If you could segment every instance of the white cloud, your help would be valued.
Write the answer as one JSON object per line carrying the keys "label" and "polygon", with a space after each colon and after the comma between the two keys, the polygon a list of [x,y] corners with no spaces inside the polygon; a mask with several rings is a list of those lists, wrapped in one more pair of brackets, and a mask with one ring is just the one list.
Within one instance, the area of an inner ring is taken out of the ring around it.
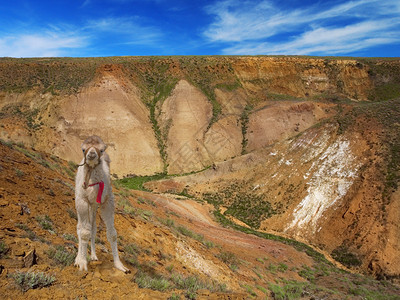
{"label": "white cloud", "polygon": [[74,56],[76,52],[81,56],[87,53],[88,49],[95,49],[102,55],[111,55],[113,50],[101,50],[120,45],[134,45],[157,46],[162,37],[162,33],[156,28],[152,26],[141,25],[140,19],[134,17],[124,18],[116,18],[108,17],[108,18],[88,20],[84,26],[65,24],[50,24],[46,27],[34,28],[28,32],[18,32],[10,33],[5,36],[0,36],[0,57],[6,56],[13,57],[43,57]]}
{"label": "white cloud", "polygon": [[392,43],[399,43],[400,29],[400,3],[396,0],[356,0],[329,7],[324,4],[320,7],[315,5],[296,9],[286,10],[280,9],[270,1],[254,1],[224,0],[206,8],[207,13],[215,16],[215,21],[202,33],[212,43],[228,43],[232,45],[223,49],[223,54],[328,54],[349,53],[377,45],[382,45]]}
{"label": "white cloud", "polygon": [[265,1],[257,3],[247,1],[239,2],[229,0],[220,2],[212,6],[207,6],[206,11],[210,14],[216,16],[216,21],[210,25],[208,29],[203,33],[210,41],[234,41],[234,42],[268,37],[276,33],[276,28],[285,20],[282,20],[282,15],[269,2]]}
{"label": "white cloud", "polygon": [[388,29],[393,25],[389,22],[367,22],[346,26],[342,28],[318,28],[308,31],[297,37],[291,41],[280,43],[258,42],[242,43],[224,50],[225,54],[258,54],[262,53],[275,54],[287,54],[300,55],[324,53],[336,54],[343,53],[349,53],[378,45],[382,45],[394,43],[400,43],[400,34],[394,34]]}
{"label": "white cloud", "polygon": [[37,33],[31,34],[18,34],[11,36],[0,38],[0,57],[8,56],[9,57],[45,57],[64,56],[68,54],[71,49],[78,49],[86,46],[87,42],[85,36],[75,36],[67,33],[62,35],[58,32],[47,32],[41,34]]}
{"label": "white cloud", "polygon": [[109,33],[113,33],[119,35],[120,43],[125,44],[140,44],[147,45],[152,44],[158,42],[162,38],[162,34],[159,29],[153,26],[144,25],[140,24],[143,22],[136,17],[121,17],[117,18],[110,17],[106,18],[93,20],[88,21],[87,25],[84,30],[90,32],[94,37],[101,36],[102,32]]}

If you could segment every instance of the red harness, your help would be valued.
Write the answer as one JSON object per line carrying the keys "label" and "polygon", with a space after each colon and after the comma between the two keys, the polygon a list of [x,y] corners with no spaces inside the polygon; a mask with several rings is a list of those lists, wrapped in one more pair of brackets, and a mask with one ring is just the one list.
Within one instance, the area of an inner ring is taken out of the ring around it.
{"label": "red harness", "polygon": [[[92,169],[89,169],[89,170],[85,177],[85,181],[83,185],[83,188],[86,189],[87,187],[91,187],[97,185],[99,185],[99,188],[96,200],[97,203],[101,204],[101,200],[104,188],[104,182],[102,181],[91,184],[87,186],[86,184],[86,180],[88,182],[90,179]],[[91,147],[89,148],[84,150],[84,163],[77,166],[84,166],[86,163],[86,153],[89,149],[93,148]],[[101,162],[100,158],[101,156],[101,152],[98,148],[94,147],[93,147],[95,150],[97,154],[99,160],[99,164]]]}
{"label": "red harness", "polygon": [[99,185],[99,189],[96,200],[97,203],[101,204],[102,192],[103,194],[104,186],[104,182],[102,181],[88,185],[91,186]]}

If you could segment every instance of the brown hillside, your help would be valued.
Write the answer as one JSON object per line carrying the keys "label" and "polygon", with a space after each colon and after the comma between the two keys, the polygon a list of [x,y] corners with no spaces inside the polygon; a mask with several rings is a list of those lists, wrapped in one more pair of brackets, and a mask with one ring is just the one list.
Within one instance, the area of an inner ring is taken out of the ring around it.
{"label": "brown hillside", "polygon": [[[355,298],[382,299],[382,293],[398,300],[398,290],[384,280],[398,284],[400,279],[400,228],[398,222],[400,211],[400,59],[393,59],[233,56],[178,57],[161,57],[57,58],[25,59],[0,58],[0,133],[1,147],[0,204],[1,208],[0,287],[9,298],[97,297],[101,295],[129,296],[133,293],[144,299],[210,298],[239,299],[252,297],[297,298]],[[107,144],[117,199],[116,224],[122,258],[133,273],[125,276],[113,270],[103,227],[99,231],[100,263],[91,263],[89,273],[80,273],[69,264],[76,250],[73,181],[76,165],[81,159],[80,144],[88,135],[99,134]],[[42,271],[57,278],[49,287],[21,292],[12,278],[19,268],[25,271]],[[352,273],[366,274],[383,281],[379,282]],[[354,273],[341,272],[336,265]]]}
{"label": "brown hillside", "polygon": [[397,242],[400,235],[400,228],[395,220],[399,213],[398,183],[399,177],[399,139],[398,122],[392,124],[394,120],[400,121],[398,99],[381,105],[375,104],[353,109],[342,117],[313,127],[295,137],[276,143],[272,146],[251,153],[219,164],[201,173],[154,182],[147,183],[146,186],[156,192],[185,192],[210,201],[226,215],[233,217],[253,227],[270,232],[279,232],[307,242],[327,251],[335,256],[338,250],[350,253],[358,257],[359,263],[354,263],[353,267],[380,277],[398,278],[400,273],[400,265],[395,262],[400,249]]}
{"label": "brown hillside", "polygon": [[[212,207],[180,196],[154,194],[138,191],[133,192],[117,186],[114,191],[117,198],[115,223],[118,233],[119,250],[125,265],[129,266],[131,274],[125,274],[113,268],[112,258],[102,222],[98,220],[98,235],[97,242],[99,261],[90,263],[88,272],[82,272],[71,265],[77,250],[76,231],[76,218],[73,199],[73,166],[55,157],[13,144],[1,143],[0,238],[0,289],[4,299],[56,299],[97,298],[104,299],[124,297],[130,299],[194,299],[241,299],[270,297],[277,298],[282,293],[305,299],[324,297],[331,299],[356,298],[357,293],[389,297],[397,300],[400,290],[388,283],[382,284],[371,279],[339,270],[306,245],[288,241],[274,241],[228,229],[219,225],[211,214]],[[18,284],[17,279],[32,273],[52,277],[54,281],[49,286]],[[341,283],[338,278],[346,278],[346,284]]]}

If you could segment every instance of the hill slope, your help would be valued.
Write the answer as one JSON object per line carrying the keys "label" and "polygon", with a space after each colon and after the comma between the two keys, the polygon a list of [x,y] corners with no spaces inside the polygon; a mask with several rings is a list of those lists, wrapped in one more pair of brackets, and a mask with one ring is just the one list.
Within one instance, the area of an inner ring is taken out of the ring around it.
{"label": "hill slope", "polygon": [[[298,297],[308,299],[327,296],[331,299],[355,298],[359,295],[376,299],[399,299],[400,289],[386,282],[382,283],[372,279],[340,270],[323,258],[321,254],[304,244],[272,236],[264,236],[255,232],[251,235],[223,227],[217,223],[211,213],[213,207],[180,196],[162,195],[139,191],[130,191],[119,185],[113,189],[117,198],[115,223],[118,234],[119,249],[123,262],[131,269],[131,274],[125,274],[113,268],[109,245],[106,241],[104,224],[98,219],[99,229],[97,243],[99,261],[90,263],[88,272],[82,272],[72,266],[77,247],[75,230],[76,218],[73,201],[72,172],[75,167],[57,158],[14,144],[2,142],[0,146],[1,159],[0,222],[1,233],[0,264],[0,288],[4,299],[110,298],[115,297],[125,297],[137,299],[194,299],[246,299],[254,297]],[[32,285],[21,280],[32,273],[41,274]]]}
{"label": "hill slope", "polygon": [[[183,293],[171,265],[184,277],[194,273],[205,282],[226,284],[228,289],[240,298],[259,278],[261,287],[273,292],[272,278],[276,276],[278,263],[292,271],[278,273],[282,280],[273,283],[288,287],[288,279],[316,281],[305,275],[309,267],[316,273],[327,268],[325,261],[313,262],[306,254],[312,248],[284,238],[274,238],[284,243],[282,247],[223,228],[216,221],[257,236],[272,238],[268,233],[277,233],[312,245],[355,271],[398,282],[400,267],[396,260],[400,253],[400,229],[399,224],[400,138],[399,133],[400,59],[350,59],[295,57],[135,57],[22,59],[0,58],[0,136],[4,153],[1,192],[5,244],[1,246],[6,256],[5,270],[21,267],[22,257],[35,247],[47,266],[52,264],[51,256],[68,257],[76,248],[59,235],[61,231],[69,238],[74,233],[72,172],[81,157],[80,144],[90,134],[98,134],[106,141],[112,161],[113,178],[136,174],[116,183],[143,189],[139,183],[154,178],[168,178],[160,181],[147,183],[145,187],[155,193],[132,192],[116,185],[119,202],[117,221],[122,228],[120,249],[139,272],[119,280],[130,287],[134,282],[141,287],[140,279],[155,277],[171,297],[174,292]],[[262,253],[283,251],[296,259],[266,263]],[[25,235],[35,245],[14,256],[13,251],[28,241],[18,239]],[[103,268],[108,269],[108,263],[92,266],[91,274],[99,280]],[[181,228],[181,223],[200,232],[206,240]],[[47,222],[60,230],[52,233],[38,225]],[[223,287],[215,283],[213,288],[206,286],[213,293],[223,293]],[[209,240],[228,250],[207,249]],[[246,261],[236,274],[237,256]],[[188,257],[201,257],[201,263],[194,265]],[[259,269],[271,268],[273,272],[261,275]],[[11,284],[9,278],[3,274],[4,286]],[[304,288],[318,294],[311,286],[299,284]],[[351,293],[347,287],[339,291],[343,294]],[[64,245],[64,251],[50,245]],[[66,267],[67,276],[75,269]],[[38,235],[54,241],[49,244]],[[136,238],[147,242],[134,244]],[[10,237],[18,237],[16,244]],[[22,221],[15,222],[16,214]],[[106,277],[105,282],[116,282]],[[255,293],[263,294],[260,287]]]}
{"label": "hill slope", "polygon": [[400,265],[394,262],[400,250],[397,242],[400,232],[397,220],[399,213],[399,153],[400,139],[398,126],[400,121],[399,100],[394,100],[382,104],[366,104],[360,107],[349,107],[349,111],[341,116],[324,122],[307,130],[293,138],[276,143],[271,146],[225,162],[217,163],[214,167],[200,173],[148,183],[146,187],[156,192],[169,192],[190,194],[214,204],[225,215],[233,217],[254,228],[281,233],[303,240],[329,252],[335,257],[339,251],[358,257],[352,266],[380,277],[391,278],[398,278],[400,273]]}

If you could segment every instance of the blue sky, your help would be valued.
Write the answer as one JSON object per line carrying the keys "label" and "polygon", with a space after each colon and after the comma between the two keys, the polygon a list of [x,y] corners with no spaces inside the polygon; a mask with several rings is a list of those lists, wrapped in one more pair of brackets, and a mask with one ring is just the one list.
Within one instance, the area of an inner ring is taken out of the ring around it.
{"label": "blue sky", "polygon": [[400,57],[400,0],[356,0],[328,1],[290,0],[285,1],[265,0],[219,0],[211,1],[175,0],[42,0],[35,1],[19,0],[7,1],[3,0],[0,4],[0,57],[40,57],[69,56],[73,57],[143,55],[305,55],[328,56],[363,56]]}

